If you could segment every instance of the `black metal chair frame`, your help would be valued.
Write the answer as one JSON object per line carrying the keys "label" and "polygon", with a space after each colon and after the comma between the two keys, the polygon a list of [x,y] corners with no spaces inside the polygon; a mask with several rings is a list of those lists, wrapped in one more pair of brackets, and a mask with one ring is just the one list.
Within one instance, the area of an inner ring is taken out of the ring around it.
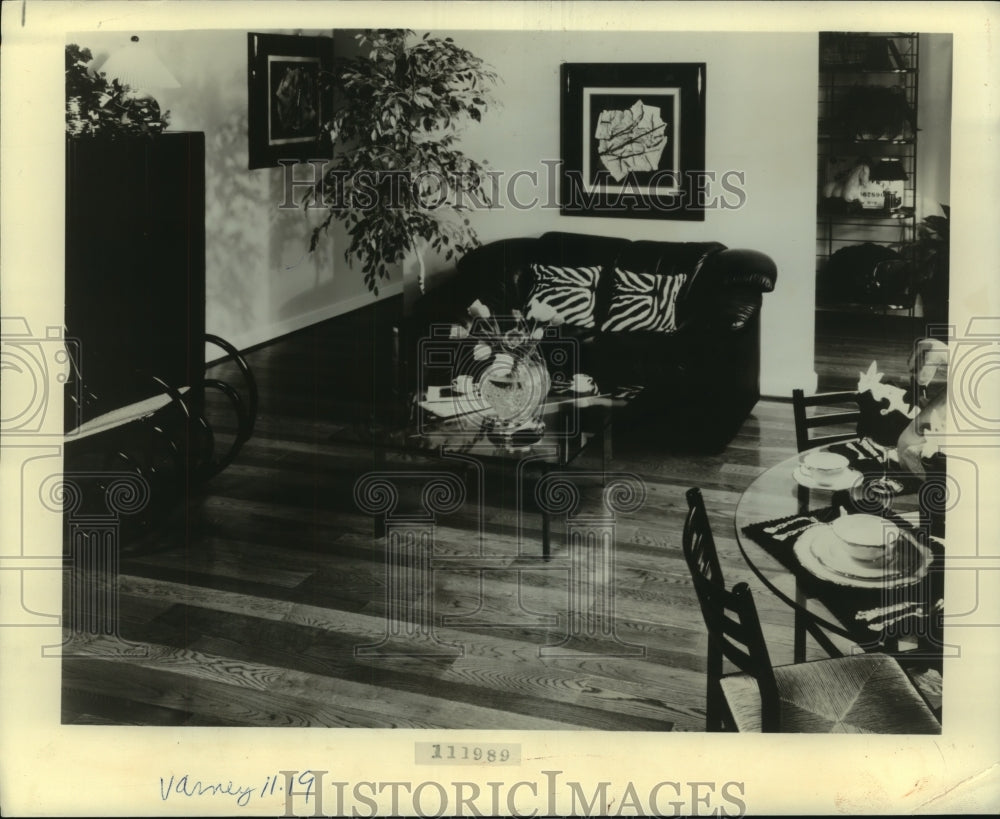
{"label": "black metal chair frame", "polygon": [[723,660],[727,659],[742,671],[753,676],[757,681],[762,701],[762,731],[772,732],[780,729],[780,704],[777,685],[750,587],[744,582],[736,584],[731,591],[726,588],[713,536],[700,490],[692,487],[687,493],[689,509],[684,525],[682,542],[684,555],[689,568],[709,635],[707,667],[706,726],[709,731],[718,731],[733,726],[721,685],[723,674]]}
{"label": "black metal chair frame", "polygon": [[[147,379],[168,400],[151,414],[98,433],[82,452],[104,458],[104,468],[121,468],[135,473],[147,481],[151,488],[152,510],[168,508],[187,486],[208,480],[231,464],[254,431],[258,407],[258,389],[254,375],[242,354],[227,341],[216,335],[206,334],[204,341],[222,349],[226,356],[210,363],[209,367],[230,361],[235,364],[243,380],[242,391],[220,378],[205,377],[194,391],[179,388],[154,375],[137,373],[135,377]],[[236,417],[236,432],[224,452],[216,454],[216,435],[205,416],[203,396],[206,390],[215,390],[226,398]],[[75,361],[71,376],[82,383],[73,385],[72,394],[81,393],[89,407],[99,407],[100,387],[87,384]],[[103,456],[100,440],[105,440]]]}
{"label": "black metal chair frame", "polygon": [[810,432],[816,428],[851,423],[857,424],[861,417],[860,409],[845,410],[821,414],[808,414],[809,408],[844,405],[856,401],[856,391],[841,391],[821,393],[808,396],[800,389],[794,389],[792,396],[797,451],[802,452],[808,449],[852,439],[856,437],[856,432],[830,434],[810,437]]}
{"label": "black metal chair frame", "polygon": [[[723,662],[727,659],[741,671],[755,679],[761,703],[761,732],[776,732],[781,730],[781,700],[774,668],[770,658],[751,590],[745,582],[737,583],[730,592],[726,587],[703,498],[698,488],[691,488],[686,493],[689,509],[684,526],[682,540],[683,549],[708,632],[706,703],[706,729],[712,731],[736,727],[722,687],[724,676]],[[852,662],[851,658],[840,657],[817,661],[821,663]]]}
{"label": "black metal chair frame", "polygon": [[[857,405],[857,393],[853,391],[833,391],[806,396],[802,389],[794,389],[792,396],[797,452],[802,452],[809,449],[854,439],[858,436],[855,430],[810,437],[811,431],[819,428],[849,424],[857,425],[861,418],[861,413]],[[832,657],[842,656],[827,634],[798,607],[795,612],[794,635],[794,658],[796,662],[805,661],[806,633],[811,634],[818,644]],[[800,512],[804,514],[808,510],[809,488],[799,486],[798,493]],[[842,407],[846,404],[853,404],[853,409],[840,409],[836,412],[812,414],[807,410],[817,407]],[[807,605],[807,598],[796,586],[796,603],[804,609]]]}

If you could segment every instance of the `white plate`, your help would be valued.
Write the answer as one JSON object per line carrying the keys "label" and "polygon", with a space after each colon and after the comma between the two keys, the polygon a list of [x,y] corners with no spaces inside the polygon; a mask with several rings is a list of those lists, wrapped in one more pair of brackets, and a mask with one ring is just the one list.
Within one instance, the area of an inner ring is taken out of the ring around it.
{"label": "white plate", "polygon": [[897,545],[897,550],[911,550],[916,556],[915,564],[905,573],[900,572],[901,560],[913,559],[913,555],[901,555],[898,551],[887,565],[881,566],[854,560],[847,551],[847,546],[826,523],[808,528],[796,541],[794,551],[802,566],[816,577],[839,584],[862,588],[882,588],[911,584],[925,576],[931,560],[931,554],[926,548],[908,538]]}
{"label": "white plate", "polygon": [[862,473],[852,470],[846,470],[833,478],[829,482],[819,483],[815,477],[804,472],[799,466],[793,472],[793,477],[799,485],[812,489],[820,489],[836,491],[849,489],[864,479]]}

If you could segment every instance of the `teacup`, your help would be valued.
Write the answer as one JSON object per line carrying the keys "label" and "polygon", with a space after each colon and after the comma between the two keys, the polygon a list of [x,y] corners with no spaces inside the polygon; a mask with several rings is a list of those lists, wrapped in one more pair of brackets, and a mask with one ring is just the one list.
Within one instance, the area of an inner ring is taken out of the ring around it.
{"label": "teacup", "polygon": [[878,516],[866,514],[843,515],[832,522],[831,527],[836,535],[847,545],[848,553],[856,560],[881,564],[888,562],[891,557],[900,533],[896,525]]}
{"label": "teacup", "polygon": [[815,480],[818,485],[823,486],[831,485],[848,467],[849,463],[847,458],[838,454],[822,450],[806,453],[800,460],[800,467],[803,473]]}
{"label": "teacup", "polygon": [[597,387],[595,381],[591,376],[581,373],[577,373],[573,378],[571,388],[575,392],[581,394],[592,394],[597,392]]}

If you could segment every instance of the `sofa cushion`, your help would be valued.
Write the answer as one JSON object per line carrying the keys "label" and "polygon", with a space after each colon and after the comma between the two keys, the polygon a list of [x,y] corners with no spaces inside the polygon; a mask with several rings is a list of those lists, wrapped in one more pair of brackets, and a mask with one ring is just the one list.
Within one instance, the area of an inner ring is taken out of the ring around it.
{"label": "sofa cushion", "polygon": [[585,328],[595,327],[595,296],[600,274],[600,266],[571,267],[554,265],[532,264],[533,286],[529,294],[528,301],[536,300],[556,310],[562,317],[567,325]]}
{"label": "sofa cushion", "polygon": [[675,311],[677,297],[687,278],[687,274],[661,275],[634,272],[615,267],[613,275],[613,285],[607,315],[601,327],[602,332],[648,331],[671,333],[676,330]]}

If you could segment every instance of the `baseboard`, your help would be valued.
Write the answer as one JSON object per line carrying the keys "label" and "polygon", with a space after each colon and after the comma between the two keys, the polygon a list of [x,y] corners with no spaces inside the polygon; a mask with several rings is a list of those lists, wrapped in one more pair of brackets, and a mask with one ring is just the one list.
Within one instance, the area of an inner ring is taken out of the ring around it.
{"label": "baseboard", "polygon": [[815,370],[809,370],[799,373],[783,371],[769,374],[766,378],[762,372],[760,383],[761,398],[790,399],[793,389],[803,389],[807,395],[816,393],[818,385],[818,377]]}
{"label": "baseboard", "polygon": [[[368,293],[363,293],[292,318],[280,321],[262,328],[255,328],[244,333],[226,338],[237,350],[244,351],[258,347],[294,332],[372,304],[375,299]],[[403,290],[403,282],[393,282],[380,287],[378,300],[384,300],[401,294]],[[213,345],[206,345],[206,361],[211,362],[221,359],[218,348]],[[212,328],[207,328],[209,332],[213,332]]]}

